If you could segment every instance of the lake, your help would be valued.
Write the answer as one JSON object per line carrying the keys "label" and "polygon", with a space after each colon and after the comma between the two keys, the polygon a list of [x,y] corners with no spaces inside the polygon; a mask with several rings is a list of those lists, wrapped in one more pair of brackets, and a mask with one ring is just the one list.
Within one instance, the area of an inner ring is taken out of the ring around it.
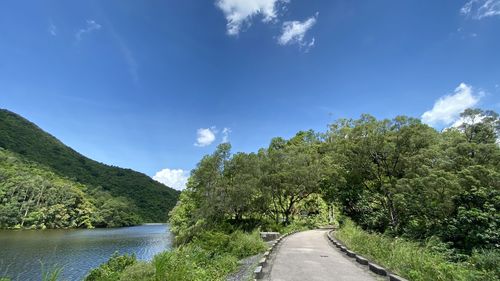
{"label": "lake", "polygon": [[171,235],[167,224],[148,224],[139,226],[107,229],[44,230],[0,231],[0,277],[6,276],[18,281],[41,280],[42,261],[45,268],[55,265],[63,267],[62,280],[81,280],[91,268],[96,267],[107,260],[114,252],[135,254],[138,259],[145,260],[150,260],[155,254],[171,248]]}

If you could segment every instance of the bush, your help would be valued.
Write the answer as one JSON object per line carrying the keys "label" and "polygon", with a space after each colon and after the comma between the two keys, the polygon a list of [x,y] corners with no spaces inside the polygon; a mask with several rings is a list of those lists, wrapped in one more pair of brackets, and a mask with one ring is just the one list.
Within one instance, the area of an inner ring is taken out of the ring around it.
{"label": "bush", "polygon": [[135,257],[126,255],[120,256],[116,254],[112,256],[108,262],[91,271],[85,280],[90,281],[162,281],[166,280],[185,281],[225,280],[226,276],[237,268],[239,259],[264,251],[266,247],[258,232],[246,233],[242,231],[236,231],[230,234],[218,231],[203,231],[196,236],[192,242],[182,245],[171,251],[167,251],[156,255],[151,263],[140,262],[136,261]]}
{"label": "bush", "polygon": [[152,264],[147,262],[140,261],[127,267],[126,267],[120,275],[119,281],[155,281],[155,269]]}
{"label": "bush", "polygon": [[226,254],[215,254],[194,245],[179,247],[173,251],[162,253],[154,257],[153,264],[156,271],[155,280],[197,281],[214,280],[224,280],[225,276],[236,269],[237,265],[237,259],[233,256]]}
{"label": "bush", "polygon": [[205,250],[215,253],[223,253],[232,255],[239,259],[256,254],[265,250],[266,246],[262,240],[258,231],[257,230],[249,234],[239,231],[232,232],[231,234],[226,234],[222,232],[208,231],[202,233],[195,238],[194,243]]}
{"label": "bush", "polygon": [[469,263],[454,263],[447,260],[447,253],[435,252],[429,247],[424,247],[420,244],[399,238],[394,238],[378,234],[367,233],[360,228],[354,225],[352,221],[346,219],[342,228],[337,231],[335,235],[338,239],[342,241],[352,250],[386,267],[390,270],[406,278],[416,281],[450,281],[483,280],[485,281],[498,280],[498,276],[491,269],[498,268],[498,253],[485,255],[477,254],[476,259],[476,268]]}
{"label": "bush", "polygon": [[256,230],[249,234],[238,231],[234,232],[229,236],[228,251],[230,254],[240,259],[245,257],[254,255],[265,250],[266,249],[266,245],[260,237],[260,233]]}
{"label": "bush", "polygon": [[120,274],[128,267],[137,263],[135,256],[126,254],[124,255],[119,255],[116,251],[111,258],[105,263],[94,269],[86,276],[85,281],[116,281],[120,280]]}
{"label": "bush", "polygon": [[490,250],[478,250],[474,251],[469,261],[476,269],[484,272],[491,273],[495,275],[497,279],[500,279],[500,250],[496,249],[494,250],[488,249]]}

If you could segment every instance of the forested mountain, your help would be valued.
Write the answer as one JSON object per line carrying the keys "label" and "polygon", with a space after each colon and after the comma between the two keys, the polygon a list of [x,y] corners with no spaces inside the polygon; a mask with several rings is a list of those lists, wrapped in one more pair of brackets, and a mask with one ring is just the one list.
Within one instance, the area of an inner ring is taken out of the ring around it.
{"label": "forested mountain", "polygon": [[87,186],[91,191],[102,189],[114,197],[123,197],[137,207],[137,216],[141,222],[156,222],[165,221],[168,213],[176,203],[178,195],[177,191],[151,179],[146,175],[132,170],[106,165],[85,157],[61,142],[32,123],[20,116],[7,110],[0,110],[0,147],[20,155],[24,159],[49,168],[57,175]]}
{"label": "forested mountain", "polygon": [[39,164],[28,161],[16,154],[0,147],[0,228],[72,228],[107,227],[124,226],[137,224],[140,220],[134,203],[124,197],[114,197],[99,188],[91,188],[62,177],[56,174],[49,169]]}

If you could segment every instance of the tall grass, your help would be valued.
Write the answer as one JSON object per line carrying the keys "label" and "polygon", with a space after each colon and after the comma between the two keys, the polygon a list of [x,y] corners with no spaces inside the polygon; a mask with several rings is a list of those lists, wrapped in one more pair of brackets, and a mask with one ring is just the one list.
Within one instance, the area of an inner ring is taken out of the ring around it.
{"label": "tall grass", "polygon": [[[479,269],[469,262],[457,263],[451,262],[446,259],[446,255],[435,251],[418,243],[399,238],[393,238],[379,234],[369,233],[354,225],[352,221],[346,220],[342,227],[335,233],[335,237],[342,242],[350,249],[370,259],[396,273],[410,280],[417,281],[464,281],[475,280],[488,281],[499,280],[499,276],[493,271],[486,269]],[[498,258],[498,252],[495,253],[496,257]]]}
{"label": "tall grass", "polygon": [[153,261],[155,269],[155,281],[166,280],[188,281],[224,280],[226,275],[233,271],[237,268],[237,258],[227,253],[215,254],[205,250],[197,246],[182,247],[170,252],[165,252],[156,256]]}
{"label": "tall grass", "polygon": [[42,265],[42,281],[58,281],[63,269],[62,268],[62,267],[55,266],[47,269]]}
{"label": "tall grass", "polygon": [[178,247],[171,251],[167,251],[156,255],[150,263],[137,261],[135,257],[115,255],[107,262],[92,270],[86,278],[85,281],[162,281],[166,280],[185,281],[220,281],[225,280],[227,275],[237,269],[239,259],[256,254],[265,250],[266,246],[260,237],[258,232],[247,233],[242,231],[236,231],[229,234],[217,231],[204,231],[196,236],[192,242]]}

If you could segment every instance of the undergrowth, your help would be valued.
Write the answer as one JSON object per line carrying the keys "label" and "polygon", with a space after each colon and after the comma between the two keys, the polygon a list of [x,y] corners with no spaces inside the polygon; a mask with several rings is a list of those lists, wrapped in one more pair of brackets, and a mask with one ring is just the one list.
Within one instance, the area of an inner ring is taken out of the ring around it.
{"label": "undergrowth", "polygon": [[471,257],[462,262],[453,262],[449,260],[449,255],[444,251],[435,251],[435,242],[429,242],[426,244],[422,244],[405,240],[405,239],[386,236],[382,234],[369,233],[356,226],[353,222],[347,219],[339,230],[335,232],[335,237],[342,242],[350,249],[360,254],[398,274],[413,281],[465,281],[474,280],[489,281],[500,280],[499,274],[500,262],[500,254],[498,250],[489,250],[475,251]]}

